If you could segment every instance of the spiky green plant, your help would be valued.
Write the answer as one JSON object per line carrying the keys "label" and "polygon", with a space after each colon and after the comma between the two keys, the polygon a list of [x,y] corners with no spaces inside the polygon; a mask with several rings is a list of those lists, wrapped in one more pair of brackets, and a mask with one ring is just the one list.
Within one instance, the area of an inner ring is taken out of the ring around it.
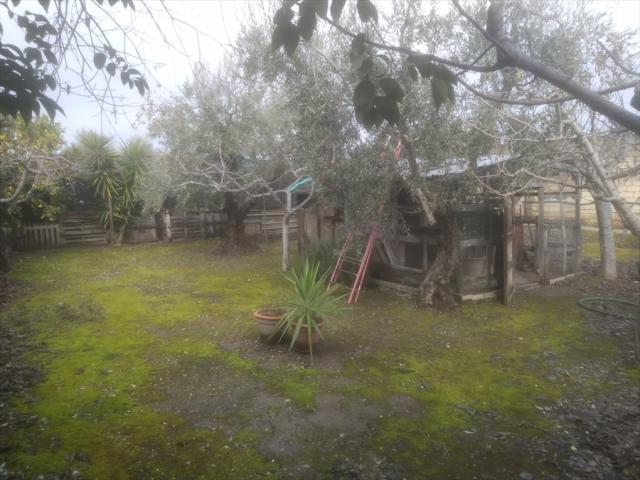
{"label": "spiky green plant", "polygon": [[277,326],[275,335],[279,335],[278,342],[282,340],[287,333],[291,334],[289,350],[292,349],[303,327],[307,328],[310,354],[313,354],[311,335],[313,331],[317,332],[322,339],[323,335],[319,325],[329,320],[343,309],[337,305],[338,301],[346,296],[337,294],[340,285],[334,285],[327,288],[327,281],[330,271],[320,274],[320,263],[311,263],[307,258],[301,273],[294,269],[288,274],[284,274],[285,278],[292,284],[293,288],[290,296],[285,303],[288,312],[280,321]]}

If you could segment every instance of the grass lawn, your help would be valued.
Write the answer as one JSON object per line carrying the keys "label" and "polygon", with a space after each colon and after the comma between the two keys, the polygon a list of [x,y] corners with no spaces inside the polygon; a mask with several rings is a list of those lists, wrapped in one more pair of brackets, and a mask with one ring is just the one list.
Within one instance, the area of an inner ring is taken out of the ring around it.
{"label": "grass lawn", "polygon": [[9,471],[22,471],[26,478],[50,472],[78,472],[84,478],[114,479],[191,478],[233,479],[276,478],[360,479],[487,478],[544,478],[560,474],[561,465],[583,447],[571,438],[576,425],[565,414],[569,404],[610,397],[639,383],[640,369],[621,358],[622,339],[593,332],[575,306],[576,292],[559,286],[518,296],[512,308],[488,301],[443,311],[420,308],[403,298],[367,290],[359,303],[328,328],[326,341],[313,359],[259,342],[251,311],[260,305],[276,303],[285,296],[287,285],[278,272],[278,245],[268,245],[256,254],[223,256],[212,253],[213,241],[109,248],[78,248],[24,254],[16,262],[10,278],[20,285],[22,293],[0,314],[5,322],[28,333],[32,346],[28,360],[42,367],[43,381],[11,398],[6,406],[20,420],[1,425],[0,459]]}
{"label": "grass lawn", "polygon": [[[626,234],[619,234],[614,234],[616,246],[616,253],[617,261],[626,262],[635,262],[640,261],[640,241],[632,235]],[[600,259],[600,246],[597,232],[587,231],[582,231],[582,255],[587,258]]]}

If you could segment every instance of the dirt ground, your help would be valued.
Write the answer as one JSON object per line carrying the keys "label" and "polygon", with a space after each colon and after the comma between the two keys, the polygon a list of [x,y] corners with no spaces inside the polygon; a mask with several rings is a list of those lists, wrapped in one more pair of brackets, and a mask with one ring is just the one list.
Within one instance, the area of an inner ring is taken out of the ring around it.
{"label": "dirt ground", "polygon": [[249,479],[253,478],[310,479],[544,479],[640,479],[640,369],[634,355],[632,321],[607,319],[578,309],[575,301],[582,296],[603,295],[634,299],[640,292],[637,274],[631,266],[617,282],[603,282],[588,273],[561,284],[520,294],[510,308],[489,300],[445,310],[424,309],[404,298],[367,290],[358,304],[329,326],[325,342],[312,359],[288,351],[285,345],[267,345],[260,341],[250,313],[260,305],[277,303],[286,297],[287,285],[278,272],[277,246],[267,244],[255,253],[224,253],[205,242],[66,250],[21,255],[11,275],[2,279],[0,357],[0,479],[163,478]]}

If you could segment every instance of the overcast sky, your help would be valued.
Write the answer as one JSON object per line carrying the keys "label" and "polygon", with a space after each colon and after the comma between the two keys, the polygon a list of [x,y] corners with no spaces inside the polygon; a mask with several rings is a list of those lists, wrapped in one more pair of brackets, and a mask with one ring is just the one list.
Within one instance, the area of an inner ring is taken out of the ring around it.
{"label": "overcast sky", "polygon": [[[171,21],[159,2],[152,0],[147,3],[152,10],[153,18],[139,7],[134,16],[131,11],[115,12],[115,19],[133,27],[145,37],[136,45],[152,70],[152,77],[147,75],[151,91],[150,95],[155,99],[165,97],[175,92],[191,76],[191,67],[194,62],[203,62],[214,68],[238,33],[251,7],[256,3],[237,0],[171,0],[164,2],[178,21]],[[114,135],[122,139],[127,139],[134,135],[146,133],[144,125],[136,119],[142,99],[135,90],[123,89],[117,81],[118,93],[124,95],[124,102],[131,105],[127,110],[127,115],[114,116],[101,110],[96,104],[82,97],[62,95],[60,102],[67,116],[56,118],[63,126],[67,141],[73,141],[78,132],[84,129],[90,129]],[[590,7],[611,14],[615,23],[622,28],[632,28],[640,32],[640,0],[591,0]],[[3,41],[10,42],[19,32],[6,28]],[[23,8],[39,11],[39,6],[35,0],[23,2]],[[376,0],[379,6],[387,0]],[[168,47],[165,39],[175,47]]]}

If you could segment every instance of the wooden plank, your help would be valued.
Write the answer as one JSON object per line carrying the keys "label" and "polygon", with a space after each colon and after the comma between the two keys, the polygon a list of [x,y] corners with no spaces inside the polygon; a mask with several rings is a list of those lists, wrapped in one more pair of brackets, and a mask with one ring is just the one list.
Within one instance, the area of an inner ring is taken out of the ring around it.
{"label": "wooden plank", "polygon": [[396,255],[394,251],[393,247],[389,242],[388,240],[384,239],[381,242],[382,248],[391,265],[399,265],[399,263]]}
{"label": "wooden plank", "polygon": [[487,203],[485,212],[487,219],[486,242],[487,240],[487,284],[490,284],[492,279],[493,274],[495,246],[495,241],[493,238],[493,226],[491,210],[490,206]]}
{"label": "wooden plank", "polygon": [[542,281],[542,269],[544,250],[543,252],[544,238],[544,192],[542,188],[538,191],[538,207],[537,230],[537,239],[536,243],[537,247],[535,265],[538,270],[539,274],[539,280]]}
{"label": "wooden plank", "polygon": [[489,291],[480,293],[476,293],[464,294],[460,296],[461,301],[475,301],[482,300],[486,299],[499,298],[500,294],[501,293],[499,289],[495,289]]}
{"label": "wooden plank", "polygon": [[514,227],[512,215],[516,198],[510,196],[505,198],[504,204],[503,227],[503,303],[510,306],[515,286],[515,265],[513,253],[513,241]]}
{"label": "wooden plank", "polygon": [[584,274],[586,272],[580,271],[576,272],[567,274],[562,276],[553,278],[549,280],[549,285],[553,285],[560,282],[574,277],[580,275]]}
{"label": "wooden plank", "polygon": [[562,250],[562,273],[563,275],[567,273],[567,240],[565,220],[564,204],[563,200],[562,191],[559,192],[560,200],[559,206],[560,214],[561,228]]}
{"label": "wooden plank", "polygon": [[367,281],[371,284],[381,288],[390,290],[414,296],[418,296],[419,292],[418,288],[405,285],[393,282],[382,280],[375,278],[371,278]]}
{"label": "wooden plank", "polygon": [[407,243],[421,244],[422,242],[422,238],[414,235],[399,235],[394,237],[392,240],[395,240],[400,242]]}
{"label": "wooden plank", "polygon": [[485,238],[473,238],[471,239],[462,240],[459,242],[461,248],[464,248],[478,246],[487,246],[487,239]]}
{"label": "wooden plank", "polygon": [[548,236],[548,232],[547,228],[543,226],[543,241],[542,256],[540,270],[540,283],[543,285],[549,285],[550,272],[549,271]]}

